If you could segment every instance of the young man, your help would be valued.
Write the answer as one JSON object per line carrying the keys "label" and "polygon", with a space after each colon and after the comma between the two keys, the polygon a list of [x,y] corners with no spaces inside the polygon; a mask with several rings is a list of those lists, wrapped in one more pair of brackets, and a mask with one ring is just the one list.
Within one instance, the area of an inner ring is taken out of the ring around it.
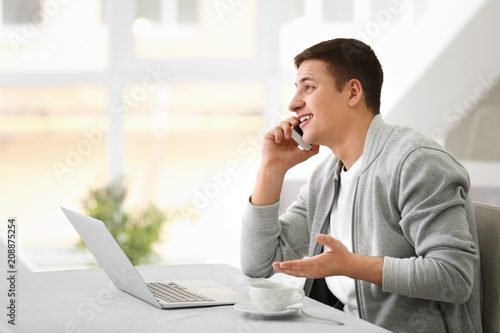
{"label": "young man", "polygon": [[[395,332],[481,332],[479,251],[473,208],[468,193],[470,184],[467,171],[453,156],[436,143],[411,130],[384,123],[379,113],[381,88],[383,79],[382,67],[369,45],[353,39],[333,39],[310,47],[295,57],[297,90],[288,108],[297,114],[285,120],[266,134],[255,188],[244,216],[242,230],[242,268],[246,274],[255,277],[270,277],[275,271],[308,278],[304,287],[307,295]],[[330,148],[333,154],[316,167],[307,185],[303,186],[297,199],[283,216],[278,216],[280,192],[286,171],[319,152],[319,144]],[[303,132],[303,141],[314,145],[310,152],[301,150],[291,138],[291,127],[299,124]]]}

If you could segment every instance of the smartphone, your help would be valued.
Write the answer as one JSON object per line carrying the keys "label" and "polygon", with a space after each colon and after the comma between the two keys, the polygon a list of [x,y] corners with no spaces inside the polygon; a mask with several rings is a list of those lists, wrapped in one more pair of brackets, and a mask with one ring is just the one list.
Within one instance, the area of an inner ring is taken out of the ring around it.
{"label": "smartphone", "polygon": [[306,151],[310,151],[312,149],[312,145],[304,142],[302,139],[303,132],[301,128],[298,126],[293,126],[292,129],[292,139],[300,145],[300,147]]}

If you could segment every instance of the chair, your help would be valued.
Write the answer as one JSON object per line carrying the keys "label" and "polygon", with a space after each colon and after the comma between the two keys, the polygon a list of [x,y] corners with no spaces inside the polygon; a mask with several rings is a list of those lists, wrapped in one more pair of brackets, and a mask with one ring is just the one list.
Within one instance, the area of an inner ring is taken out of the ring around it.
{"label": "chair", "polygon": [[483,285],[482,306],[482,315],[483,331],[491,333],[500,333],[500,207],[474,202],[474,206],[479,242],[481,262],[481,272]]}
{"label": "chair", "polygon": [[296,200],[302,186],[308,182],[308,178],[304,177],[291,177],[289,178],[285,178],[282,188],[280,198],[280,206],[279,215],[284,214],[290,205]]}

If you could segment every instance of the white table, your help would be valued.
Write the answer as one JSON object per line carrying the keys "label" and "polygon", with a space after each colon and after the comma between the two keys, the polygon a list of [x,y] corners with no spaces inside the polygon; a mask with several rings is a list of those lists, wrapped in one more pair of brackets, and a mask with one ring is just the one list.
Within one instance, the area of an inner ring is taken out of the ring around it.
{"label": "white table", "polygon": [[[303,299],[304,310],[316,316],[323,316],[343,322],[346,326],[336,326],[323,321],[310,318],[298,313],[287,317],[273,318],[258,318],[249,316],[229,306],[167,310],[161,310],[119,290],[112,284],[102,269],[86,269],[80,270],[28,273],[18,275],[18,289],[16,326],[8,325],[4,312],[1,317],[0,330],[8,332],[49,332],[53,333],[72,332],[219,332],[355,332],[389,332],[383,329],[308,298]],[[214,279],[246,293],[248,285],[257,280],[245,276],[239,269],[223,264],[206,265],[152,266],[137,267],[145,280],[192,279],[206,278]],[[2,281],[1,286],[3,294],[7,285]]]}

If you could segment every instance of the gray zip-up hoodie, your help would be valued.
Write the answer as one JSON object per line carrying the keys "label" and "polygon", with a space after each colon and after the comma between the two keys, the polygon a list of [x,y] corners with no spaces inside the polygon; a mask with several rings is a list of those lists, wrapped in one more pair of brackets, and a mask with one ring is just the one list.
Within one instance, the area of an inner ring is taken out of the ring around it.
{"label": "gray zip-up hoodie", "polygon": [[[435,142],[410,129],[387,125],[378,114],[373,120],[368,131],[363,154],[363,163],[357,185],[353,215],[353,252],[365,255],[384,257],[382,287],[356,279],[356,291],[361,318],[395,332],[427,333],[436,332],[482,332],[480,305],[480,275],[478,241],[472,202],[469,197],[469,180],[467,171],[456,159]],[[247,275],[255,277],[270,277],[274,272],[271,265],[274,261],[294,260],[320,253],[321,248],[315,239],[315,233],[325,233],[339,178],[341,163],[333,154],[315,169],[308,183],[302,187],[297,199],[283,216],[278,216],[279,202],[269,206],[257,207],[249,204],[243,218],[241,247],[242,269]],[[310,279],[304,286],[307,294],[311,287]]]}

